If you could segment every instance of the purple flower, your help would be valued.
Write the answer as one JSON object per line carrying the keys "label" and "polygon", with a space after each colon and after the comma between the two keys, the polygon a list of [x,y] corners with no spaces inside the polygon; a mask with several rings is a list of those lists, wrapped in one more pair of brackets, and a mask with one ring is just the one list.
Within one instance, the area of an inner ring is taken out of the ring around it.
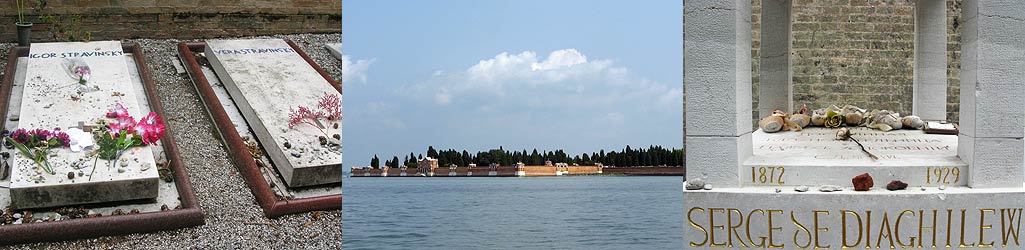
{"label": "purple flower", "polygon": [[87,76],[91,74],[91,70],[88,67],[84,66],[77,66],[74,68],[74,72],[76,76],[83,77]]}
{"label": "purple flower", "polygon": [[25,144],[29,142],[31,140],[31,136],[26,129],[22,128],[19,128],[14,131],[10,136],[12,139],[21,144]]}
{"label": "purple flower", "polygon": [[70,138],[68,134],[64,132],[59,128],[55,128],[52,134],[52,136],[56,139],[59,144],[58,147],[66,147],[70,145]]}
{"label": "purple flower", "polygon": [[[38,143],[39,142],[43,142],[47,141],[52,134],[49,130],[41,129],[42,128],[38,128],[31,130],[29,133],[33,139],[30,141]],[[33,145],[31,146],[35,146],[37,145]]]}

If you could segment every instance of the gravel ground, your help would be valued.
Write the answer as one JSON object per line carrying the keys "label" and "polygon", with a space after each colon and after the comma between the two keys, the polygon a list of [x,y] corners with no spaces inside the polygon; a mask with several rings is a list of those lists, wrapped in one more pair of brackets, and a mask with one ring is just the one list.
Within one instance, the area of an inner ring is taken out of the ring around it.
{"label": "gravel ground", "polygon": [[[313,212],[283,216],[276,219],[267,219],[234,165],[228,158],[228,153],[216,136],[216,127],[206,114],[202,104],[187,75],[177,75],[171,60],[177,60],[177,44],[183,40],[134,39],[121,41],[139,43],[143,49],[167,116],[164,120],[175,136],[191,181],[205,215],[206,225],[189,228],[145,234],[135,234],[74,241],[9,246],[2,249],[84,249],[181,249],[185,248],[216,249],[340,249],[342,237],[341,210],[323,211],[319,219],[313,219]],[[292,40],[335,79],[341,79],[341,62],[324,49],[323,44],[340,42],[341,34],[303,34],[245,38],[284,38]],[[5,69],[7,50],[15,45],[10,43],[0,43],[1,56],[0,69]]]}

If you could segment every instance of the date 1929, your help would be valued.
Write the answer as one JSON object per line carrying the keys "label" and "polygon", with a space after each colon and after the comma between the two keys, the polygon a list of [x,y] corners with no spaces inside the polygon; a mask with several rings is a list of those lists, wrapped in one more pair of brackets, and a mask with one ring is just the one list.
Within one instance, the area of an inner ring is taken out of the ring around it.
{"label": "date 1929", "polygon": [[958,183],[960,175],[960,171],[959,167],[927,167],[926,178],[927,184],[954,184]]}

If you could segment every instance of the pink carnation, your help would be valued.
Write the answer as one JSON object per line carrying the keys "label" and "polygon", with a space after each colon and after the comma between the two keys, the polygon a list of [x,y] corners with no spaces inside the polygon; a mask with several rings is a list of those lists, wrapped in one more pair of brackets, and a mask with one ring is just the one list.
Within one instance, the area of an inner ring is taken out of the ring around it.
{"label": "pink carnation", "polygon": [[128,115],[123,115],[125,116],[118,117],[117,120],[108,124],[108,133],[111,135],[116,136],[123,132],[129,132],[133,131],[136,125],[134,118]]}
{"label": "pink carnation", "polygon": [[107,118],[118,118],[124,116],[128,116],[128,111],[123,107],[121,103],[117,103],[115,107],[112,109],[110,109],[106,115]]}
{"label": "pink carnation", "polygon": [[154,112],[150,112],[148,115],[140,119],[135,125],[135,133],[142,136],[142,141],[146,144],[154,143],[158,140],[163,137],[165,129],[164,125],[161,118]]}

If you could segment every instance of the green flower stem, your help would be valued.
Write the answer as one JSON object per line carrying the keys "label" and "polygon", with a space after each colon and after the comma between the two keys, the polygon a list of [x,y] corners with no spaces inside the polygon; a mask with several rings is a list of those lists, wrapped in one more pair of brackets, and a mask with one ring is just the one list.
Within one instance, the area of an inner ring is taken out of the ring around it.
{"label": "green flower stem", "polygon": [[[27,158],[31,159],[42,169],[47,173],[53,175],[55,173],[50,166],[48,161],[46,158],[46,153],[47,153],[45,149],[37,149],[34,153],[28,148],[24,145],[14,140],[10,137],[5,137],[4,139],[11,143],[19,150],[21,154]],[[45,161],[45,165],[43,164]]]}
{"label": "green flower stem", "polygon": [[99,158],[98,154],[94,160],[94,163],[93,168],[91,172],[88,180],[91,181],[92,178],[95,172],[98,160],[100,157]]}

